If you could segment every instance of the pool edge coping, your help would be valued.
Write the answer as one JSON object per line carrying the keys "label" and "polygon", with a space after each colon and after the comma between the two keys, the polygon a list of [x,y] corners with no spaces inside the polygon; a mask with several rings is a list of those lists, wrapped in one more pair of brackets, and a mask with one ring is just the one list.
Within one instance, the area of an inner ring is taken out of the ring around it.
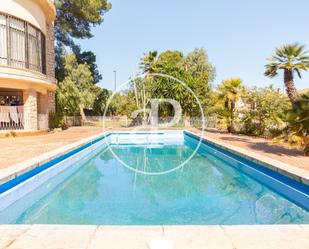
{"label": "pool edge coping", "polygon": [[[74,142],[60,147],[60,148],[47,152],[35,157],[26,160],[10,166],[0,170],[0,186],[25,174],[51,161],[64,155],[68,154],[81,147],[93,142],[97,142],[107,136],[114,133],[118,134],[129,133],[137,134],[142,133],[153,133],[153,131],[127,131],[115,130],[111,131],[107,130],[102,130],[100,133]],[[160,130],[158,132],[163,133],[170,130]],[[182,130],[176,130],[184,132],[183,128]],[[174,129],[170,131],[175,131]]]}
{"label": "pool edge coping", "polygon": [[77,141],[60,147],[60,148],[44,153],[38,156],[34,157],[13,165],[0,170],[0,185],[1,185],[18,177],[32,170],[37,168],[50,161],[71,152],[80,147],[93,142],[98,139],[102,138],[112,132],[106,131],[99,132],[100,133]]}
{"label": "pool edge coping", "polygon": [[269,169],[274,171],[296,181],[305,185],[309,185],[309,171],[297,167],[271,158],[266,156],[260,155],[256,152],[241,148],[241,147],[228,144],[217,139],[207,137],[207,132],[205,132],[203,137],[200,136],[200,134],[185,129],[184,131],[190,134],[198,139],[202,139],[204,141],[219,147],[254,162],[262,165]]}
{"label": "pool edge coping", "polygon": [[[50,243],[64,249],[75,248],[77,243],[80,249],[93,248],[105,248],[109,247],[116,248],[123,248],[124,243],[129,247],[143,249],[149,248],[149,242],[156,238],[165,238],[173,242],[175,248],[180,244],[185,246],[180,248],[191,249],[207,245],[211,248],[231,249],[232,248],[245,248],[250,249],[259,248],[263,248],[270,245],[275,248],[304,248],[309,244],[308,240],[307,231],[309,231],[309,225],[303,224],[295,225],[202,225],[184,226],[180,225],[176,226],[163,225],[153,226],[117,226],[75,225],[0,225],[0,231],[5,231],[6,239],[3,241],[5,249],[7,245],[20,248],[30,248],[33,246],[45,247],[43,246]],[[192,238],[197,242],[192,244]],[[284,244],[281,243],[284,239]]]}
{"label": "pool edge coping", "polygon": [[[225,143],[217,139],[206,137],[208,133],[204,133],[204,137],[202,137],[198,134],[189,130],[185,129],[181,130],[188,133],[197,138],[205,141],[240,156],[262,165],[276,172],[303,184],[309,185],[309,171],[284,163],[266,156],[262,156],[252,151],[236,146]],[[0,185],[1,185],[22,175],[56,158],[66,154],[84,145],[88,144],[109,134],[114,133],[121,133],[121,131],[114,130],[116,131],[103,131],[100,133],[80,140],[73,143],[68,144],[59,148],[43,154],[0,170]]]}

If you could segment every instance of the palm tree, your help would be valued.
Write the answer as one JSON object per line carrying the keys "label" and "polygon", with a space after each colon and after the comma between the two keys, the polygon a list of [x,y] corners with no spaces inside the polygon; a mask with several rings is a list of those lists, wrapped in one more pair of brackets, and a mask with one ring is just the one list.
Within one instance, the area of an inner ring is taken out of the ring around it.
{"label": "palm tree", "polygon": [[222,81],[221,85],[218,86],[219,95],[218,96],[219,101],[223,102],[223,104],[224,108],[219,111],[220,115],[226,118],[227,122],[227,128],[228,132],[233,132],[235,131],[234,126],[235,116],[235,112],[237,108],[236,105],[239,100],[241,100],[241,96],[242,96],[245,90],[242,80],[238,78],[233,78],[226,80]]}
{"label": "palm tree", "polygon": [[143,73],[154,73],[154,68],[153,68],[155,63],[157,59],[158,53],[157,51],[149,51],[148,54],[144,54],[144,56],[141,60],[140,64],[140,68],[141,68]]}
{"label": "palm tree", "polygon": [[141,68],[143,74],[145,74],[145,78],[143,81],[137,82],[142,79],[133,79],[134,89],[135,94],[136,104],[140,110],[142,106],[143,112],[143,124],[147,125],[148,121],[147,118],[148,114],[146,112],[146,108],[149,102],[150,98],[150,93],[149,93],[152,83],[152,81],[151,74],[155,72],[154,66],[157,60],[158,55],[158,51],[150,51],[147,53],[145,53],[140,62],[140,70]]}
{"label": "palm tree", "polygon": [[296,72],[299,78],[301,78],[301,72],[302,70],[306,71],[309,70],[309,56],[307,56],[308,51],[304,51],[305,46],[294,43],[296,44],[285,45],[281,47],[276,49],[276,54],[272,58],[268,59],[271,63],[270,63],[265,66],[266,68],[265,76],[271,77],[275,77],[278,73],[279,69],[284,71],[284,83],[286,87],[287,94],[295,109],[297,105],[299,97],[297,90],[294,83],[294,73]]}

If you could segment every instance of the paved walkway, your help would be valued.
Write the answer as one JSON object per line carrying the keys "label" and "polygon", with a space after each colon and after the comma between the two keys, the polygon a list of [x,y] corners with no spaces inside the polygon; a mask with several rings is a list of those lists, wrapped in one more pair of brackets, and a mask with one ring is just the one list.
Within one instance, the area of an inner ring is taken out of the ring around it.
{"label": "paved walkway", "polygon": [[[246,226],[149,226],[145,227],[141,226],[137,227],[132,226],[128,227],[124,226],[119,227],[115,226],[62,226],[56,225],[52,226],[40,225],[22,226],[0,226],[0,249],[62,249],[150,249],[222,249],[304,249],[309,248],[309,225]],[[155,247],[149,247],[159,238],[169,241],[170,247],[163,247],[162,244]]]}
{"label": "paved walkway", "polygon": [[[0,139],[0,168],[6,168],[15,164],[40,155],[66,145],[102,132],[102,128],[92,127],[74,127],[66,131],[62,131],[40,136],[30,137],[4,138]],[[309,157],[304,157],[301,151],[294,149],[290,149],[274,144],[270,141],[260,138],[256,138],[240,135],[234,135],[225,133],[221,133],[212,131],[208,131],[205,136],[215,139],[225,143],[241,147],[271,158],[291,165],[300,168],[305,169],[309,171]]]}
{"label": "paved walkway", "polygon": [[[204,136],[219,140],[225,143],[240,147],[254,152],[259,154],[282,162],[300,168],[305,169],[309,171],[309,156],[304,156],[302,151],[300,150],[285,147],[281,145],[275,144],[270,140],[259,138],[251,137],[243,135],[235,135],[227,133],[222,133],[214,131],[207,131]],[[194,130],[197,132],[201,132]]]}
{"label": "paved walkway", "polygon": [[102,132],[102,128],[92,127],[75,127],[68,130],[64,131],[53,132],[46,135],[27,137],[5,138],[0,138],[0,169],[6,168],[10,166],[24,161],[59,148],[65,145],[73,143],[84,138],[86,138]]}

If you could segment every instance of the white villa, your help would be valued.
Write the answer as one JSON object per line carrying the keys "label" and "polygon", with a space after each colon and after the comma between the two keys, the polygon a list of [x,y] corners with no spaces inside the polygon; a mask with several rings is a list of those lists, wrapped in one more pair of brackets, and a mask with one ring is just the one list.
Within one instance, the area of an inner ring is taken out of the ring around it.
{"label": "white villa", "polygon": [[1,0],[0,3],[0,130],[17,130],[34,131],[48,129],[48,114],[55,111],[55,96],[56,84],[54,66],[54,45],[53,24],[56,14],[56,10],[54,4],[49,0]]}

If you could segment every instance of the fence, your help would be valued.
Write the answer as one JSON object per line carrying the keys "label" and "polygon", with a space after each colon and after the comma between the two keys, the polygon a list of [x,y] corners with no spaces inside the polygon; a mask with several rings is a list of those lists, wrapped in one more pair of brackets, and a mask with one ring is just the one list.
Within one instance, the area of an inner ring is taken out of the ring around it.
{"label": "fence", "polygon": [[[67,116],[63,119],[68,126],[90,126],[103,127],[108,129],[123,128],[132,128],[142,126],[143,122],[140,118],[139,120],[126,117],[127,116],[115,117],[91,116],[88,116],[84,122],[80,116]],[[0,112],[0,130],[24,130],[26,125],[24,124],[29,124],[33,121],[33,116],[25,115],[21,108],[18,112],[12,111]],[[182,119],[176,124],[169,126],[168,123],[174,118],[170,117],[165,118],[160,118],[158,121],[160,127],[173,128],[191,128],[189,127],[202,128],[203,123],[201,118],[196,118]],[[38,114],[37,121],[37,125],[39,130],[45,130],[49,128],[48,115],[46,114]],[[216,128],[217,119],[214,115],[209,117],[205,117],[204,122],[204,128]],[[150,127],[149,122],[144,125],[146,127]]]}
{"label": "fence", "polygon": [[[132,128],[140,126],[144,123],[141,119],[138,120],[126,117],[127,116],[114,117],[92,116],[88,116],[84,122],[80,116],[68,116],[64,119],[67,126],[90,126],[103,127],[108,129],[123,128]],[[188,128],[192,127],[197,128],[202,128],[203,122],[201,118],[194,118],[182,119],[177,123],[172,126],[168,126],[168,123],[174,118],[170,117],[165,118],[159,118],[158,122],[160,127],[175,128]],[[216,116],[210,116],[204,118],[204,128],[216,128],[217,120]],[[145,127],[150,127],[149,122],[146,122]]]}

